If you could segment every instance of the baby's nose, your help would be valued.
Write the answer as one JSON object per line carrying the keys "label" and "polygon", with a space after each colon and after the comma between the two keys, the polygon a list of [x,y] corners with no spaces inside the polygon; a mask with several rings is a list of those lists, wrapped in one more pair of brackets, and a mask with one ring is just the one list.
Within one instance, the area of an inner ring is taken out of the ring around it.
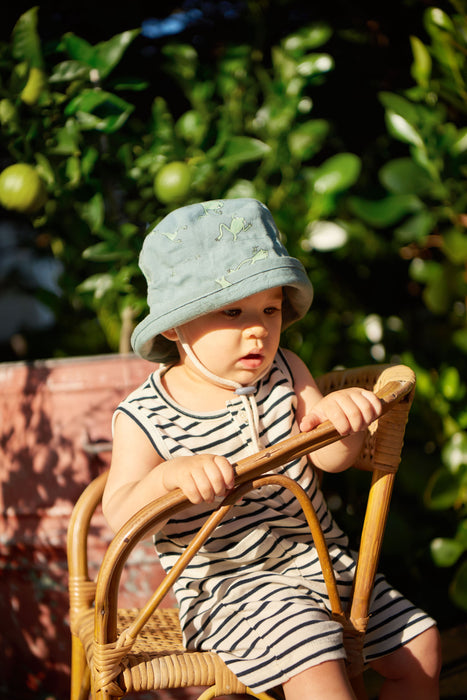
{"label": "baby's nose", "polygon": [[244,328],[244,336],[247,338],[263,338],[267,336],[268,332],[266,328],[263,324],[259,323],[254,323]]}

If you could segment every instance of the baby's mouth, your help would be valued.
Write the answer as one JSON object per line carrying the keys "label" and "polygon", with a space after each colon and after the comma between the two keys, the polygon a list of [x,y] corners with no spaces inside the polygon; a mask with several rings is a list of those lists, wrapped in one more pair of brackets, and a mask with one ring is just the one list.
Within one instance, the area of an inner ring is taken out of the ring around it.
{"label": "baby's mouth", "polygon": [[264,359],[264,354],[260,351],[251,351],[246,355],[241,358],[241,362],[242,362],[250,366],[257,366],[261,364]]}

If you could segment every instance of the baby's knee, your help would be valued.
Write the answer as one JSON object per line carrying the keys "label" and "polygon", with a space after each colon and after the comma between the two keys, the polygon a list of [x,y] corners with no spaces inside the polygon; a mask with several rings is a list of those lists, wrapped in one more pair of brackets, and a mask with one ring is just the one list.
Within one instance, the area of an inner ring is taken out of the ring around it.
{"label": "baby's knee", "polygon": [[386,678],[391,680],[414,679],[428,683],[437,680],[441,669],[441,646],[440,637],[437,627],[433,626],[415,637],[396,651],[371,663],[374,669]]}
{"label": "baby's knee", "polygon": [[433,626],[414,639],[415,644],[415,652],[418,660],[424,671],[429,677],[438,678],[441,670],[442,661],[441,640],[437,626]]}
{"label": "baby's knee", "polygon": [[427,679],[437,679],[441,670],[441,641],[439,632],[437,626],[432,626],[410,641],[404,648],[406,652],[405,658],[410,667],[409,674],[417,675],[421,675]]}

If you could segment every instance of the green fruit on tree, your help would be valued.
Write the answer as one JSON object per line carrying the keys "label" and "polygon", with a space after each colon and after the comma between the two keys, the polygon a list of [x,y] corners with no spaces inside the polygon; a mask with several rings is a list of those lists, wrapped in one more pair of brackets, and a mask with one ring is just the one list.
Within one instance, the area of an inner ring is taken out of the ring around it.
{"label": "green fruit on tree", "polygon": [[7,98],[3,98],[5,99],[0,100],[0,123],[3,125],[8,125],[15,118],[16,114],[16,110],[14,104]]}
{"label": "green fruit on tree", "polygon": [[7,209],[29,214],[37,212],[45,203],[47,199],[47,192],[43,181],[33,166],[21,163],[17,163],[7,167],[0,174],[0,204]]}
{"label": "green fruit on tree", "polygon": [[37,103],[38,100],[46,85],[46,80],[44,72],[38,68],[32,67],[30,70],[27,82],[20,95],[22,101],[31,106]]}
{"label": "green fruit on tree", "polygon": [[191,184],[191,174],[189,166],[185,163],[181,161],[174,161],[162,167],[157,173],[154,179],[154,191],[156,196],[162,203],[166,204],[180,202],[184,200],[190,192]]}

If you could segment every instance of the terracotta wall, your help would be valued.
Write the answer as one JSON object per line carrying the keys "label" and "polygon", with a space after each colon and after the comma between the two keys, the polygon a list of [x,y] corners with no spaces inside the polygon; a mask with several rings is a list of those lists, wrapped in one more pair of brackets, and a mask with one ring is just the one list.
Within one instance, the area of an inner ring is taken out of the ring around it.
{"label": "terracotta wall", "polygon": [[[20,363],[0,364],[0,616],[0,696],[14,699],[49,697],[66,698],[68,693],[70,644],[67,611],[66,529],[72,506],[87,483],[108,465],[109,452],[91,454],[87,445],[110,442],[111,415],[119,400],[140,383],[152,369],[151,364],[131,356],[106,356],[71,360],[47,361],[30,365]],[[135,551],[125,581],[123,605],[142,599],[160,574],[151,543]],[[91,550],[91,559],[98,561],[110,535],[101,515],[96,524]]]}

